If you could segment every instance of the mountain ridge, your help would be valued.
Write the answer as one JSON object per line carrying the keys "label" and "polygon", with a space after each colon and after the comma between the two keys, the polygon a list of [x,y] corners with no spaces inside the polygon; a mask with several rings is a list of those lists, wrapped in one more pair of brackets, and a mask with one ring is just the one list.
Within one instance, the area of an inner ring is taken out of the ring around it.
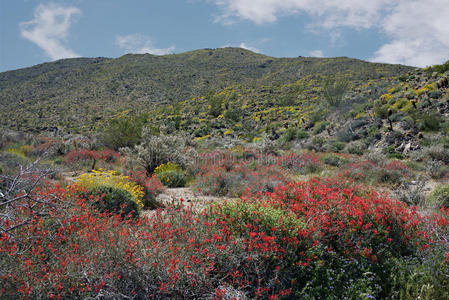
{"label": "mountain ridge", "polygon": [[127,54],[117,58],[75,58],[46,63],[27,68],[0,73],[0,118],[2,127],[35,132],[51,127],[56,127],[69,131],[83,131],[82,127],[90,128],[97,120],[106,119],[124,110],[141,111],[155,105],[167,105],[205,95],[211,91],[218,91],[237,84],[247,87],[254,87],[260,85],[280,85],[291,84],[309,75],[314,80],[322,81],[326,78],[341,78],[353,82],[365,80],[396,77],[415,68],[405,66],[374,63],[344,57],[332,58],[308,58],[304,57],[286,58],[276,58],[256,53],[240,48],[209,48],[182,53],[159,56],[148,54]]}

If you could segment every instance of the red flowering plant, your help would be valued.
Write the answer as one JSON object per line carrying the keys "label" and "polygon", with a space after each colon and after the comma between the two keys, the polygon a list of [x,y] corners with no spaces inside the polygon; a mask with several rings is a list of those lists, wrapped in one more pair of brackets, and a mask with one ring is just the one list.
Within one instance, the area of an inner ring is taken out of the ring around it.
{"label": "red flowering plant", "polygon": [[71,165],[77,169],[81,167],[85,164],[91,164],[90,169],[95,169],[96,165],[99,160],[109,163],[114,163],[118,161],[121,157],[119,153],[111,149],[97,150],[80,149],[76,149],[69,152],[66,156],[66,162]]}
{"label": "red flowering plant", "polygon": [[[384,196],[354,185],[343,179],[315,179],[305,182],[286,183],[265,193],[247,191],[241,199],[213,204],[198,215],[192,208],[181,205],[157,210],[151,217],[133,218],[96,209],[93,204],[104,196],[85,193],[81,186],[42,186],[33,196],[35,200],[50,199],[70,205],[63,206],[48,206],[44,213],[38,213],[29,206],[17,209],[29,222],[13,229],[7,219],[2,219],[2,227],[9,226],[11,233],[1,232],[0,237],[0,298],[171,298],[226,298],[238,297],[272,299],[285,297],[298,298],[367,298],[390,298],[397,295],[396,274],[407,274],[411,259],[421,260],[436,246],[447,248],[448,214],[444,209],[433,216],[423,217],[413,208]],[[440,287],[446,287],[443,274],[439,277]],[[243,162],[244,169],[252,170],[251,162]],[[136,181],[146,182],[148,178],[142,174]],[[436,264],[443,265],[448,263],[442,257]],[[405,290],[409,281],[401,282]],[[437,283],[423,281],[424,286]]]}
{"label": "red flowering plant", "polygon": [[286,181],[284,172],[280,166],[278,166],[276,159],[270,156],[253,153],[251,156],[237,158],[230,153],[222,152],[215,152],[211,153],[203,154],[196,164],[194,173],[196,177],[195,188],[203,194],[235,196],[241,196],[247,188],[253,192],[260,192],[273,191],[277,185]]}
{"label": "red flowering plant", "polygon": [[394,259],[409,256],[425,250],[429,247],[430,239],[422,227],[423,218],[414,210],[402,203],[359,188],[341,179],[313,179],[308,182],[290,183],[277,187],[273,193],[259,194],[248,194],[237,201],[213,207],[211,215],[216,216],[216,221],[221,224],[238,239],[243,241],[250,253],[254,252],[258,254],[259,263],[270,264],[271,268],[280,270],[276,277],[279,284],[276,288],[290,289],[299,298],[313,295],[318,298],[324,298],[332,292],[339,299],[357,292],[359,296],[368,292],[379,297],[385,297],[392,289],[389,278],[394,272]]}

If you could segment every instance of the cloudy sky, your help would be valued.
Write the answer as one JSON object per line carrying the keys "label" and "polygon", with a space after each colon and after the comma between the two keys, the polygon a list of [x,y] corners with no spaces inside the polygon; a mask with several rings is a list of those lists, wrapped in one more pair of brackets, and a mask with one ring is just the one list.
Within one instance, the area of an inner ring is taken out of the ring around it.
{"label": "cloudy sky", "polygon": [[127,53],[151,53],[157,55],[176,53],[203,48],[215,48],[229,46],[241,47],[275,57],[313,56],[318,57],[347,56],[371,61],[403,64],[422,67],[443,62],[449,59],[449,0],[201,0],[71,0],[49,1],[27,0],[0,0],[0,72],[69,57],[117,57]]}

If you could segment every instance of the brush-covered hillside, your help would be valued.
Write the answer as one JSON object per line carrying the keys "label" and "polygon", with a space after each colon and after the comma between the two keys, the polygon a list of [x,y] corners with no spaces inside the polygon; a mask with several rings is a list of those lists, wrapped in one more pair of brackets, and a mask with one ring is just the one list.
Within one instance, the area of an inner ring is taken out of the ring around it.
{"label": "brush-covered hillside", "polygon": [[336,299],[449,299],[449,62],[424,69],[396,65],[376,64],[348,58],[274,58],[235,48],[201,50],[168,56],[128,55],[115,59],[69,59],[0,74],[0,299]]}
{"label": "brush-covered hillside", "polygon": [[[304,100],[311,105],[325,101],[326,87],[336,90],[343,88],[353,89],[369,82],[378,88],[376,93],[396,78],[413,69],[402,65],[376,64],[343,57],[337,58],[275,58],[237,48],[223,48],[198,50],[179,54],[156,56],[148,54],[138,55],[129,54],[115,59],[103,58],[76,58],[41,64],[28,68],[0,73],[0,127],[30,132],[52,131],[57,128],[65,132],[88,132],[100,126],[111,117],[128,111],[132,113],[145,111],[171,104],[182,103],[194,104],[190,109],[202,111],[201,104],[196,105],[195,99],[215,95],[224,95],[223,101],[229,101],[228,107],[236,104],[236,98],[244,105],[257,106],[251,109],[251,115],[258,111],[270,110],[274,107],[283,107],[297,116],[297,109],[290,108],[298,105],[307,110]],[[218,108],[212,115],[220,112]],[[252,98],[247,100],[241,98]]]}

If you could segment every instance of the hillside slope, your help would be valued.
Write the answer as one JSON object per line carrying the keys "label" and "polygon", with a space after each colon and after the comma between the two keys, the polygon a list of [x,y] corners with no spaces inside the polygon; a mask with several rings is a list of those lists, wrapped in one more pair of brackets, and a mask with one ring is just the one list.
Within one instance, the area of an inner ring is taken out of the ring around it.
{"label": "hillside slope", "polygon": [[[49,131],[55,128],[67,132],[88,132],[111,117],[123,111],[140,112],[146,110],[203,96],[211,92],[219,93],[225,89],[237,85],[244,89],[254,90],[262,86],[272,86],[277,90],[279,86],[294,85],[301,81],[302,87],[296,91],[306,98],[312,87],[319,93],[327,79],[338,80],[344,78],[352,87],[369,80],[383,81],[391,79],[413,69],[402,65],[375,64],[348,58],[276,58],[254,53],[247,50],[235,48],[197,50],[180,54],[157,56],[148,54],[138,55],[128,54],[116,59],[102,58],[81,58],[67,59],[23,69],[0,73],[0,127],[31,132]],[[259,90],[257,96],[265,97],[271,94],[272,88]],[[281,92],[280,97],[286,96]]]}

